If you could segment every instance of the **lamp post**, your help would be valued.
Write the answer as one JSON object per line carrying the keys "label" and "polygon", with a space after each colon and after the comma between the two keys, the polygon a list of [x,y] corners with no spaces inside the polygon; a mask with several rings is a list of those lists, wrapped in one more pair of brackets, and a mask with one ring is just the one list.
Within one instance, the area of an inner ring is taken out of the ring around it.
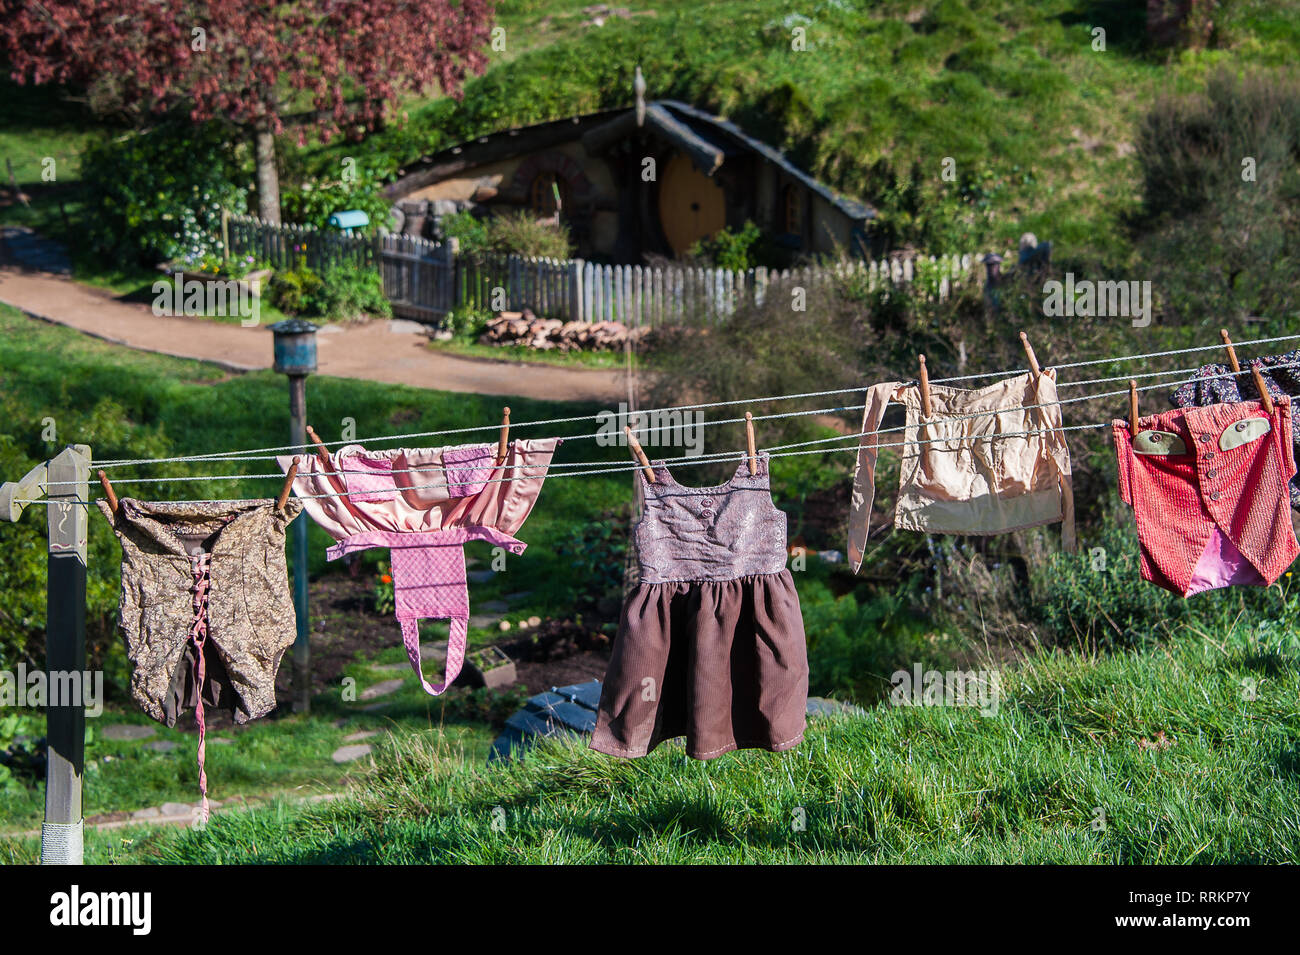
{"label": "lamp post", "polygon": [[[316,324],[300,319],[290,319],[269,326],[274,335],[274,370],[286,374],[289,380],[291,427],[291,443],[299,449],[306,446],[306,377],[316,371]],[[308,563],[307,522],[300,514],[293,525],[294,559],[294,595],[297,624],[297,634],[293,650],[294,711],[309,713],[311,695],[308,611]]]}

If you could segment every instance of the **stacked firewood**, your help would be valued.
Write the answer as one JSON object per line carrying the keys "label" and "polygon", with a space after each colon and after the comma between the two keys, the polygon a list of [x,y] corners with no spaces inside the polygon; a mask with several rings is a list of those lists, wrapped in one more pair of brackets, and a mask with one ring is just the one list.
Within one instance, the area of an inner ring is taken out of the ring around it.
{"label": "stacked firewood", "polygon": [[539,350],[571,351],[576,350],[620,350],[630,340],[635,344],[647,336],[652,330],[648,327],[629,328],[621,322],[613,321],[589,322],[539,318],[528,308],[520,312],[501,312],[488,321],[485,332],[480,338],[480,343],[495,345],[520,345]]}

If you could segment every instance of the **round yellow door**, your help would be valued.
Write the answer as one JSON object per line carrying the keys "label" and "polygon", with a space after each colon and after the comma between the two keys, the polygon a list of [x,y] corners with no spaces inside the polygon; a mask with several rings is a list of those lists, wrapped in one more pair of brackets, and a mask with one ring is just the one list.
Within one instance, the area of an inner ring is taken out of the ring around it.
{"label": "round yellow door", "polygon": [[682,153],[674,153],[663,172],[659,190],[659,214],[664,233],[674,253],[683,256],[698,239],[713,235],[725,226],[726,218],[724,191],[713,179],[705,175]]}

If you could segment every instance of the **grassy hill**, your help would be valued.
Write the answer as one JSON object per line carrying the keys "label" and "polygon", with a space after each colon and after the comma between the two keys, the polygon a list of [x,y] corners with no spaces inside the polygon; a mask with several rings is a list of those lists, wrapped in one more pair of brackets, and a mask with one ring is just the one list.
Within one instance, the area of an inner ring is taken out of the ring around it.
{"label": "grassy hill", "polygon": [[[794,160],[837,188],[877,205],[889,236],[935,253],[1007,246],[1027,229],[1053,241],[1065,256],[1122,260],[1130,250],[1123,222],[1136,204],[1138,180],[1131,154],[1136,119],[1162,92],[1195,89],[1213,68],[1289,67],[1300,54],[1300,4],[1295,0],[1227,0],[1217,9],[1210,49],[1171,51],[1147,43],[1142,5],[1116,0],[984,0],[812,0],[799,7],[782,0],[648,0],[596,27],[583,0],[503,0],[496,6],[507,43],[485,76],[468,83],[463,101],[410,99],[400,109],[408,121],[370,135],[363,144],[341,142],[299,150],[289,135],[280,148],[287,186],[308,173],[336,174],[341,156],[355,156],[384,177],[432,150],[490,131],[631,102],[633,69],[641,65],[652,97],[676,97],[725,114],[753,133],[787,150]],[[40,157],[70,153],[65,173],[74,175],[76,150],[86,134],[85,116],[6,89],[0,105],[0,149],[13,157],[18,177],[40,199]],[[59,227],[54,208],[0,211],[0,217]],[[954,160],[957,182],[940,179],[945,158]],[[1094,29],[1105,30],[1105,50],[1094,50]],[[791,49],[795,29],[802,29],[806,49]]]}
{"label": "grassy hill", "polygon": [[[632,6],[633,17],[592,26],[581,2],[505,1],[498,6],[508,45],[485,76],[468,85],[464,102],[410,103],[408,124],[368,138],[367,161],[400,164],[474,134],[631,102],[633,69],[642,66],[650,97],[676,97],[722,113],[753,133],[787,150],[794,160],[835,187],[875,204],[894,239],[935,252],[1006,246],[1028,228],[1069,254],[1120,256],[1128,249],[1121,223],[1136,201],[1138,181],[1131,157],[1135,121],[1160,92],[1195,89],[1212,68],[1289,65],[1300,51],[1300,5],[1293,1],[1227,4],[1214,49],[1173,53],[1148,47],[1142,6],[1123,2],[996,0],[980,3],[819,0],[798,7],[781,0],[700,3],[652,2]],[[312,157],[329,164],[350,148],[341,143]],[[940,180],[945,156],[956,161],[957,183]],[[793,29],[805,30],[806,50],[791,50]],[[1095,27],[1105,30],[1105,51],[1093,50]]]}

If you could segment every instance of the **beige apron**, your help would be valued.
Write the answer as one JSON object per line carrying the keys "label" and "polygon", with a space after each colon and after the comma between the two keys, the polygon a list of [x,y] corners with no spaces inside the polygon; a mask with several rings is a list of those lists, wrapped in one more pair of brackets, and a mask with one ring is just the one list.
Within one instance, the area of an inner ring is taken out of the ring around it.
{"label": "beige apron", "polygon": [[1076,549],[1069,452],[1064,437],[1053,369],[1044,370],[1036,383],[1030,373],[974,390],[931,386],[931,414],[927,419],[921,412],[919,386],[900,382],[881,383],[868,389],[851,500],[848,552],[855,573],[860,569],[868,536],[879,445],[878,431],[890,401],[902,403],[906,410],[895,527],[929,533],[990,536],[1062,520],[1062,541],[1067,552]]}

